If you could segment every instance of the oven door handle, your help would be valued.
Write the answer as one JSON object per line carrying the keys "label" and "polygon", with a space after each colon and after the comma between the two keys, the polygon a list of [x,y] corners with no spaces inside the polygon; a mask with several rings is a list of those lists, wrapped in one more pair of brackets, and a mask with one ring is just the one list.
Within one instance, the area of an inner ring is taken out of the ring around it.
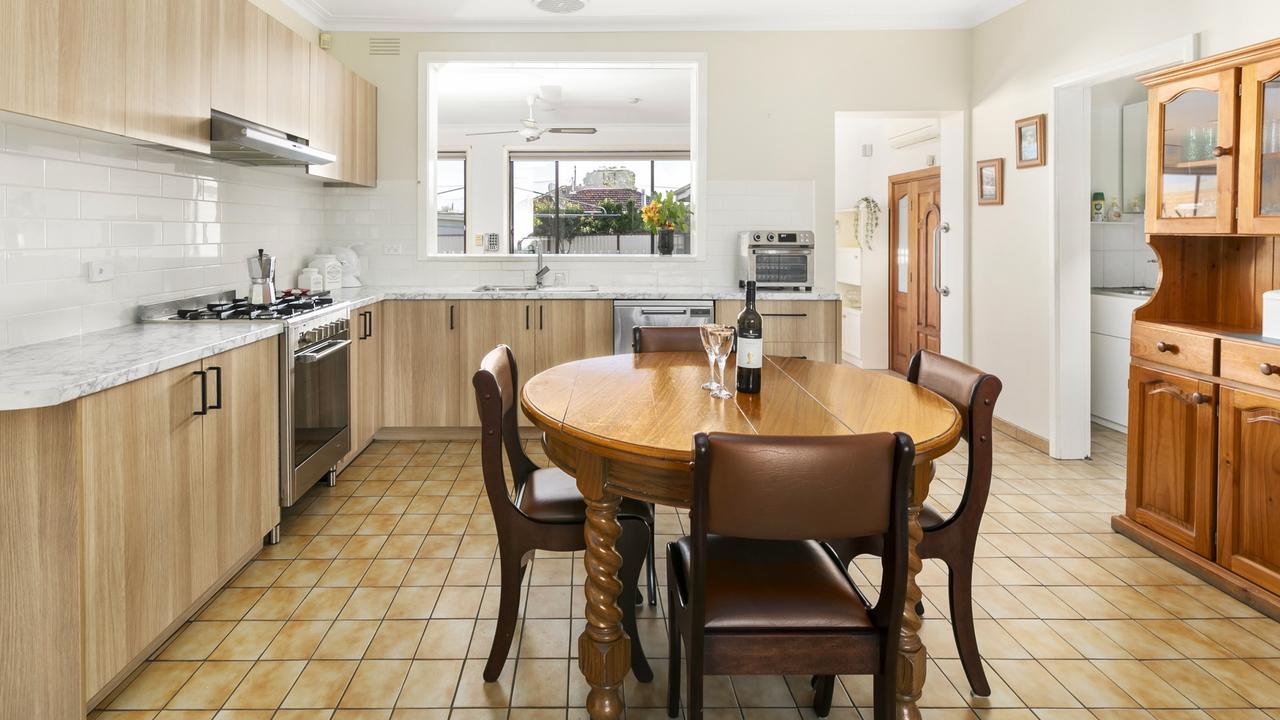
{"label": "oven door handle", "polygon": [[295,362],[306,364],[317,362],[327,357],[344,349],[351,344],[351,340],[332,340],[321,345],[322,349],[316,351],[312,351],[301,353],[295,355]]}
{"label": "oven door handle", "polygon": [[751,253],[757,255],[811,255],[813,251],[808,248],[752,248]]}

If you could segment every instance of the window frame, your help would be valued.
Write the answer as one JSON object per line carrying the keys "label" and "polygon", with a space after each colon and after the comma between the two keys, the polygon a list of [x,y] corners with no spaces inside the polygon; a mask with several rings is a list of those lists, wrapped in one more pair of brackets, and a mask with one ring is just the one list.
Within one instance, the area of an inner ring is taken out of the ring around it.
{"label": "window frame", "polygon": [[[443,255],[456,256],[466,256],[472,254],[470,248],[468,228],[470,213],[470,154],[468,149],[441,149],[436,154],[437,164],[441,159],[454,160],[461,160],[463,164],[463,219],[463,249],[461,253],[439,253]],[[436,217],[437,237],[437,248],[439,240],[438,230],[439,220],[438,210],[434,213]],[[435,192],[435,204],[438,208],[438,188]]]}
{"label": "window frame", "polygon": [[[560,162],[580,160],[630,160],[646,162],[649,166],[649,176],[648,191],[651,198],[656,195],[656,163],[665,160],[683,160],[690,163],[691,175],[693,175],[692,154],[687,151],[665,150],[626,150],[593,149],[583,150],[510,151],[506,154],[507,170],[505,214],[506,218],[507,254],[520,256],[515,247],[515,163],[521,161],[554,162],[553,186],[558,220],[560,204]],[[646,254],[630,253],[575,254],[559,252],[561,224],[557,221],[554,225],[556,252],[550,253],[559,257],[579,256],[600,257],[630,257],[637,258],[662,257],[657,252],[657,233],[650,232],[650,252]],[[692,257],[696,255],[692,240],[693,230],[691,222],[690,233],[690,252],[666,257]],[[691,185],[697,182],[691,178]]]}

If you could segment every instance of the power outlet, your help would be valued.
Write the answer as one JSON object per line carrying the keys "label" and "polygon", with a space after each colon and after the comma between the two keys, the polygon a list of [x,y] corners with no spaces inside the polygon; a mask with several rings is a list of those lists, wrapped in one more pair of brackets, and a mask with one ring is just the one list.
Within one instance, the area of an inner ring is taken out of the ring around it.
{"label": "power outlet", "polygon": [[88,263],[88,282],[102,282],[112,280],[115,275],[114,265],[110,262],[105,260],[93,260]]}
{"label": "power outlet", "polygon": [[398,243],[383,244],[383,255],[399,255],[403,254],[403,244]]}

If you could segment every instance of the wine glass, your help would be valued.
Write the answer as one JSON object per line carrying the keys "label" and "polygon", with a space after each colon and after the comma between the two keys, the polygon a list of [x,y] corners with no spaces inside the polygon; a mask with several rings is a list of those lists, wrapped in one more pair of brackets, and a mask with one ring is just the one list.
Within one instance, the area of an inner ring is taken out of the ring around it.
{"label": "wine glass", "polygon": [[711,330],[718,325],[714,323],[709,323],[699,326],[700,334],[703,347],[708,359],[709,367],[709,380],[702,385],[701,389],[712,391],[716,390],[719,386],[716,379],[716,359]]}
{"label": "wine glass", "polygon": [[712,336],[716,362],[718,387],[710,393],[713,398],[726,399],[732,398],[734,394],[724,385],[724,371],[728,355],[732,350],[735,331],[733,327],[725,325],[719,325],[710,332]]}

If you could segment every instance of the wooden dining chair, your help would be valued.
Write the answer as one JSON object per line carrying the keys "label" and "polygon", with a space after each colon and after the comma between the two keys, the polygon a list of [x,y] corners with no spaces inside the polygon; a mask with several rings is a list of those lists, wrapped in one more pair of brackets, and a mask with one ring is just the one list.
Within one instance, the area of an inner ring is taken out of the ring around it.
{"label": "wooden dining chair", "polygon": [[687,352],[704,351],[700,328],[696,326],[633,326],[633,349],[635,353],[656,352]]}
{"label": "wooden dining chair", "polygon": [[[685,352],[704,351],[700,329],[696,326],[633,326],[633,351],[637,353],[658,352]],[[647,559],[648,573],[647,578],[649,605],[657,605],[658,586],[656,563],[656,526],[655,534],[650,540]]]}
{"label": "wooden dining chair", "polygon": [[[481,448],[484,483],[497,531],[501,581],[498,618],[491,648],[483,676],[488,683],[498,680],[513,641],[525,569],[536,550],[571,552],[586,550],[584,531],[586,505],[573,477],[556,468],[539,468],[525,455],[519,434],[515,388],[519,387],[516,363],[509,347],[501,344],[485,356],[472,379],[481,423]],[[621,597],[634,597],[646,554],[646,542],[651,535],[652,517],[649,506],[642,502],[624,499],[617,515],[623,531],[616,544],[623,561],[619,576],[624,588]],[[645,656],[637,630],[634,603],[622,602],[623,626],[631,638],[631,668],[638,680],[651,682],[653,674]],[[514,495],[509,491],[504,468],[504,450],[511,467]]]}
{"label": "wooden dining chair", "polygon": [[[917,552],[922,559],[935,558],[945,562],[949,575],[949,603],[953,633],[963,668],[974,695],[989,696],[990,689],[977,643],[972,610],[972,570],[978,533],[990,490],[993,458],[992,444],[994,407],[1003,386],[998,378],[959,361],[922,349],[911,358],[908,370],[908,380],[940,395],[956,407],[962,421],[961,436],[969,446],[965,487],[955,511],[946,517],[930,504],[924,503],[919,519],[924,533]],[[830,543],[847,563],[859,554],[879,554],[879,545],[875,538],[862,538],[852,541]]]}
{"label": "wooden dining chair", "polygon": [[[894,714],[899,635],[907,580],[907,497],[915,446],[907,435],[883,433],[848,436],[776,437],[714,433],[695,436],[694,487],[691,534],[668,546],[669,660],[668,717],[679,715],[681,643],[688,651],[688,719],[701,720],[703,674],[815,674],[813,710],[822,718],[830,712],[836,674],[873,674],[876,719],[887,720]],[[882,575],[877,602],[873,605],[858,590],[838,556],[817,538],[876,536],[882,541]]]}

